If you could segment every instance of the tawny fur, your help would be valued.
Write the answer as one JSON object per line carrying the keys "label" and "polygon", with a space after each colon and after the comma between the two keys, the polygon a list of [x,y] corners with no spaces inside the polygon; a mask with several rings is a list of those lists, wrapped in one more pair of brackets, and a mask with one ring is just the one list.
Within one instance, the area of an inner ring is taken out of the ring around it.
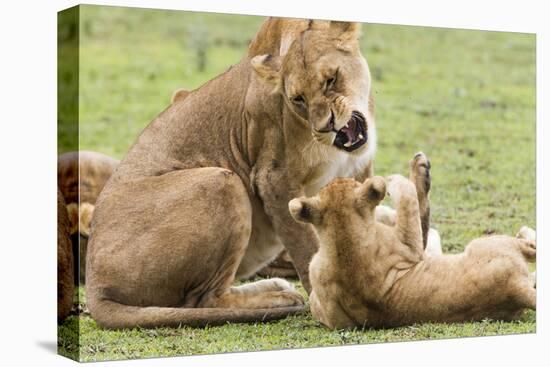
{"label": "tawny fur", "polygon": [[58,158],[58,185],[66,201],[70,224],[70,231],[74,269],[74,284],[85,284],[87,243],[89,236],[94,205],[102,189],[118,165],[119,161],[101,153],[90,151],[75,151],[62,154]]}
{"label": "tawny fur", "polygon": [[[425,256],[422,245],[421,211],[414,183],[397,174],[385,180],[381,177],[374,177],[361,184],[351,179],[335,181],[321,191],[319,195],[309,199],[296,199],[290,202],[290,209],[296,219],[313,223],[319,233],[321,246],[309,266],[313,290],[310,296],[311,310],[315,318],[332,329],[356,327],[391,327],[423,322],[455,322],[479,320],[486,318],[508,320],[515,319],[527,308],[536,309],[536,295],[533,275],[529,272],[527,262],[535,261],[536,249],[534,238],[518,238],[507,236],[493,236],[474,239],[461,254]],[[376,207],[386,194],[386,187],[397,211],[396,226],[388,226],[375,220]],[[528,230],[523,230],[518,236],[527,237]],[[424,158],[416,156],[413,161],[420,162]]]}
{"label": "tawny fur", "polygon": [[74,275],[72,248],[69,231],[70,231],[70,224],[64,198],[59,188],[57,191],[57,277],[57,309],[58,321],[64,320],[69,314],[73,305],[74,289],[73,277]]}
{"label": "tawny fur", "polygon": [[62,154],[58,158],[58,168],[57,172],[58,184],[65,199],[67,205],[74,203],[86,203],[94,204],[106,183],[118,165],[119,161],[101,153],[90,151],[74,151]]}
{"label": "tawny fur", "polygon": [[[321,22],[298,19],[268,19],[250,45],[249,52],[239,63],[170,106],[147,127],[130,150],[101,194],[95,208],[87,262],[87,300],[92,316],[102,326],[114,328],[140,326],[149,327],[186,324],[195,326],[209,324],[267,320],[279,318],[302,309],[304,300],[288,286],[259,287],[251,286],[242,291],[232,286],[235,278],[247,278],[267,264],[286,247],[306,290],[310,290],[308,266],[318,246],[318,238],[311,226],[297,223],[290,216],[285,204],[293,197],[317,190],[336,176],[367,177],[372,173],[376,136],[368,66],[359,49],[358,25],[342,22]],[[335,129],[341,128],[355,109],[366,117],[369,141],[359,149],[348,153],[331,146],[335,133],[315,131],[328,122],[331,109],[336,113]],[[309,99],[309,117],[290,102],[291,93],[301,92]],[[339,67],[340,81],[336,89],[327,94],[324,86],[326,78]]]}
{"label": "tawny fur", "polygon": [[175,91],[172,96],[171,101],[172,104],[177,102],[182,101],[191,93],[189,90],[181,88]]}

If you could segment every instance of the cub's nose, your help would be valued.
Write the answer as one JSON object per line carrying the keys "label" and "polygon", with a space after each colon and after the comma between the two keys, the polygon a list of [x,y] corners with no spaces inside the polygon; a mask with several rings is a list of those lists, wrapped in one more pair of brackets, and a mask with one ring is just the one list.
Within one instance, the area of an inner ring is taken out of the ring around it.
{"label": "cub's nose", "polygon": [[334,114],[331,109],[330,114],[330,116],[326,124],[321,128],[316,130],[319,132],[324,133],[326,133],[334,130],[335,120]]}

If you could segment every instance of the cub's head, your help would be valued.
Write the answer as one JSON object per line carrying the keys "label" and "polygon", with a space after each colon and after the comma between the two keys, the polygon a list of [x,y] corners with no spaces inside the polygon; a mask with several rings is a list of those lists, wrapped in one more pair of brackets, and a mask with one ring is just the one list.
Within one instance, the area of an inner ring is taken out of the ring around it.
{"label": "cub's head", "polygon": [[377,176],[366,180],[363,184],[351,179],[336,179],[320,191],[318,195],[308,198],[295,198],[289,202],[289,209],[292,216],[296,221],[313,224],[321,234],[341,235],[345,233],[353,233],[357,230],[364,230],[366,222],[375,221],[375,208],[385,196],[386,190],[386,183],[384,178]]}
{"label": "cub's head", "polygon": [[374,145],[374,121],[370,121],[369,102],[371,79],[367,63],[360,51],[359,44],[360,24],[356,23],[329,21],[311,21],[308,28],[294,39],[285,41],[284,36],[281,46],[280,56],[260,55],[252,58],[252,66],[260,78],[273,86],[274,90],[281,94],[287,108],[298,121],[309,128],[315,140],[345,152],[363,152],[370,144]]}

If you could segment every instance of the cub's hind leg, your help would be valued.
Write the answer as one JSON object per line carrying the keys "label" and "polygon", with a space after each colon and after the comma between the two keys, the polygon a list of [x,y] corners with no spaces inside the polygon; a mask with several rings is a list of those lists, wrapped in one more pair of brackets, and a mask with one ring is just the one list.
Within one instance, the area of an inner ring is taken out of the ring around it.
{"label": "cub's hind leg", "polygon": [[[527,254],[527,258],[533,258],[527,261],[533,261],[536,256],[536,231],[526,226],[521,227],[516,236],[518,238],[528,241],[524,246],[524,253]],[[530,278],[533,285],[536,289],[536,271],[530,274]]]}
{"label": "cub's hind leg", "polygon": [[536,241],[536,231],[531,228],[526,226],[522,226],[515,237],[520,238],[527,240],[534,241]]}

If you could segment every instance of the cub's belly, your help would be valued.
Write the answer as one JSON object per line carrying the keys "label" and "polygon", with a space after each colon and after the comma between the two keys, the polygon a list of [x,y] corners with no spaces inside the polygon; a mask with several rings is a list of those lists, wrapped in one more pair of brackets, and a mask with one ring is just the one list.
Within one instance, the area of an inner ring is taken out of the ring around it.
{"label": "cub's belly", "polygon": [[252,200],[253,213],[252,220],[252,231],[248,246],[236,274],[237,279],[246,279],[251,277],[258,271],[275,259],[278,254],[283,250],[284,246],[273,229],[269,219],[263,210],[262,205],[256,200]]}

